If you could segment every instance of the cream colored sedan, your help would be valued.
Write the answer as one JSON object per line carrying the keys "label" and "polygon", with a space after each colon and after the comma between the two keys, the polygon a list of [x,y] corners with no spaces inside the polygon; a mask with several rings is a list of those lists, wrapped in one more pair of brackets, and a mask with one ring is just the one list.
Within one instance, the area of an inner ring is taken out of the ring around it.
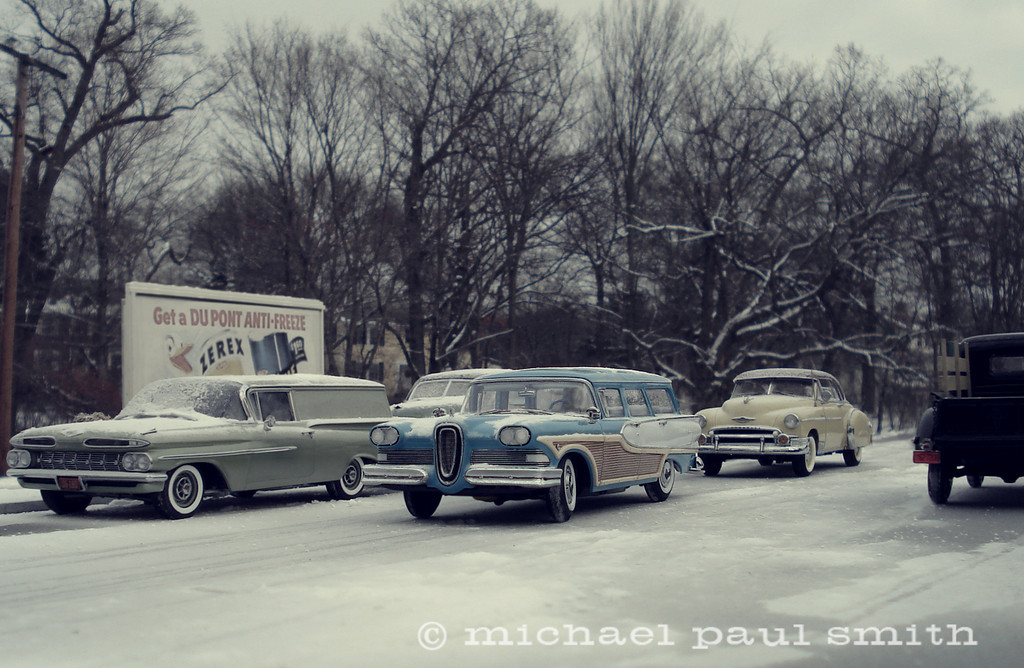
{"label": "cream colored sedan", "polygon": [[756,459],[765,467],[780,462],[791,463],[796,476],[807,476],[813,471],[817,456],[839,453],[848,467],[860,464],[863,448],[871,443],[872,431],[868,417],[847,400],[837,380],[827,372],[805,369],[777,368],[748,371],[737,376],[731,397],[720,407],[702,410],[698,414],[704,421],[705,442],[698,448],[705,475],[717,475],[726,459]]}

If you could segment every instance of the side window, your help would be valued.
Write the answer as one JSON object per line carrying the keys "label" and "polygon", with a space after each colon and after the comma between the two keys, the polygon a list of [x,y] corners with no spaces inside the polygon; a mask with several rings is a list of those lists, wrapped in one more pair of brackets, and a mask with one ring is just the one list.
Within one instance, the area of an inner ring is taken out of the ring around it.
{"label": "side window", "polygon": [[842,395],[839,389],[832,381],[826,379],[821,381],[821,392],[823,401],[829,403],[836,403],[842,401]]}
{"label": "side window", "polygon": [[294,421],[294,419],[289,398],[289,393],[286,391],[264,391],[255,393],[256,400],[262,420],[265,420],[272,415],[277,421]]}
{"label": "side window", "polygon": [[634,417],[647,416],[651,414],[644,397],[643,391],[639,389],[627,389],[625,392],[626,400],[629,411],[629,415]]}
{"label": "side window", "polygon": [[617,389],[611,388],[600,388],[599,392],[602,404],[603,404],[606,417],[624,417],[625,413],[620,393]]}
{"label": "side window", "polygon": [[647,388],[646,393],[655,415],[670,414],[674,414],[676,410],[671,397],[667,389],[663,388]]}

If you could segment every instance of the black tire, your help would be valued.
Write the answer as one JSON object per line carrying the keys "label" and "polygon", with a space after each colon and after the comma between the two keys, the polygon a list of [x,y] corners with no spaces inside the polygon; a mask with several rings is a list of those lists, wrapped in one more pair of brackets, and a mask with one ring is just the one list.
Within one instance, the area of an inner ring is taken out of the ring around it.
{"label": "black tire", "polygon": [[724,461],[721,457],[711,456],[702,456],[704,476],[717,476],[720,472]]}
{"label": "black tire", "polygon": [[426,519],[431,517],[438,507],[442,496],[440,492],[433,490],[406,490],[404,493],[405,504],[409,512],[415,517],[421,519]]}
{"label": "black tire", "polygon": [[363,466],[361,459],[355,458],[349,464],[339,480],[326,483],[326,488],[329,495],[332,499],[339,500],[347,500],[352,499],[360,495],[364,489]]}
{"label": "black tire", "polygon": [[857,448],[847,449],[843,451],[844,464],[848,467],[853,467],[860,464],[862,457],[862,448],[858,447]]}
{"label": "black tire", "polygon": [[968,485],[972,488],[980,488],[983,486],[984,476],[982,475],[967,475],[966,478]]}
{"label": "black tire", "polygon": [[808,451],[806,455],[794,458],[792,462],[793,470],[797,477],[806,477],[814,470],[817,453],[817,442],[814,435],[810,435]]}
{"label": "black tire", "polygon": [[192,516],[198,509],[202,503],[205,491],[204,481],[200,472],[193,465],[183,465],[171,472],[164,488],[157,496],[157,508],[163,516],[169,519],[182,519]]}
{"label": "black tire", "polygon": [[50,510],[59,515],[83,513],[92,500],[91,495],[81,494],[69,494],[55,491],[41,490],[41,494],[43,502]]}
{"label": "black tire", "polygon": [[653,502],[662,502],[668,498],[674,486],[675,478],[675,468],[671,460],[666,458],[659,476],[655,482],[648,483],[643,486],[648,498]]}
{"label": "black tire", "polygon": [[941,464],[929,464],[928,469],[927,487],[929,496],[933,503],[937,505],[942,505],[947,502],[951,492],[952,482],[952,473]]}
{"label": "black tire", "polygon": [[550,514],[553,520],[558,523],[566,522],[570,519],[577,503],[577,478],[574,465],[571,459],[567,458],[561,462],[559,467],[562,471],[560,483],[556,486],[549,489],[547,498],[547,502]]}
{"label": "black tire", "polygon": [[774,459],[770,457],[758,457],[757,460],[759,464],[763,467],[771,467],[774,463]]}
{"label": "black tire", "polygon": [[257,491],[258,490],[245,490],[241,491],[232,492],[232,495],[240,499],[250,499],[254,497]]}

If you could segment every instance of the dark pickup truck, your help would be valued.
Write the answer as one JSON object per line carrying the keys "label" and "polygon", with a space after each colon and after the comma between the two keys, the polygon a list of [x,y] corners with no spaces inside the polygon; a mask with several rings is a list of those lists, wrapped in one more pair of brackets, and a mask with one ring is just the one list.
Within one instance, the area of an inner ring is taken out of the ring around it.
{"label": "dark pickup truck", "polygon": [[970,487],[980,487],[985,476],[995,476],[1010,484],[1024,475],[1024,332],[968,337],[958,344],[949,343],[939,358],[940,392],[933,393],[933,405],[922,415],[914,441],[913,462],[928,464],[927,488],[931,500],[938,505],[948,501],[954,478],[965,476]]}

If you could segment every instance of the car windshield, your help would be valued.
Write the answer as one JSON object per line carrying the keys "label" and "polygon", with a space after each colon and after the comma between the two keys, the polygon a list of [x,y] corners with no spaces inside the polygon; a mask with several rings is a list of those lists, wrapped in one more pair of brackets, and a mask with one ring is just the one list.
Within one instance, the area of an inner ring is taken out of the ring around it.
{"label": "car windshield", "polygon": [[182,378],[156,381],[144,387],[130,400],[115,418],[119,419],[145,417],[188,417],[189,413],[197,413],[213,417],[241,420],[248,419],[240,398],[241,383],[224,380],[212,380],[208,378]]}
{"label": "car windshield", "polygon": [[570,379],[524,379],[522,380],[501,380],[477,382],[471,385],[465,404],[464,412],[478,414],[498,412],[583,413],[590,407],[596,406],[596,402],[588,385],[584,382]]}
{"label": "car windshield", "polygon": [[407,400],[434,398],[443,396],[448,383],[446,380],[429,380],[425,381],[421,380],[416,383],[408,395]]}
{"label": "car windshield", "polygon": [[803,397],[814,397],[813,381],[809,379],[791,378],[758,378],[756,379],[744,379],[736,382],[731,396],[735,398],[762,395],[781,395]]}

